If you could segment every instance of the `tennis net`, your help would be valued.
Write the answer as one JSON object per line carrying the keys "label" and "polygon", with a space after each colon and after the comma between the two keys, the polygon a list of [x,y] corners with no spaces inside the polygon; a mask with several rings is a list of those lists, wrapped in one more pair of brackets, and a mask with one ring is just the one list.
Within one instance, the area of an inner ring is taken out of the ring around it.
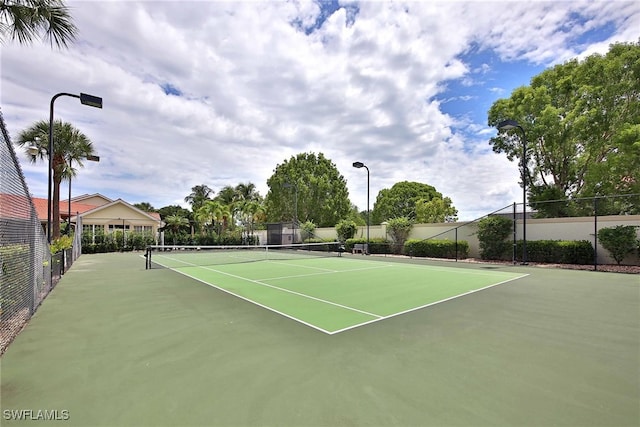
{"label": "tennis net", "polygon": [[174,268],[192,266],[207,266],[272,260],[290,260],[323,257],[339,257],[344,251],[344,246],[338,242],[330,242],[326,243],[309,243],[282,245],[269,245],[249,246],[245,245],[229,246],[164,245],[151,245],[147,247],[145,255],[146,261],[146,269],[157,268]]}

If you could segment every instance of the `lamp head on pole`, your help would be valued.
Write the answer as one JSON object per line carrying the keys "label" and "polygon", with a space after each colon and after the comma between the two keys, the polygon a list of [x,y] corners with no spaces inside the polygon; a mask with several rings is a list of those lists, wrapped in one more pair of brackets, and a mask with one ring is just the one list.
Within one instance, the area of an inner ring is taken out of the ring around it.
{"label": "lamp head on pole", "polygon": [[521,127],[519,123],[517,121],[510,119],[508,119],[498,123],[497,128],[500,130],[508,130]]}
{"label": "lamp head on pole", "polygon": [[356,168],[361,168],[365,166],[364,163],[360,162],[355,162],[351,165]]}
{"label": "lamp head on pole", "polygon": [[83,93],[81,93],[80,96],[80,100],[83,105],[86,105],[91,106],[97,108],[102,108],[103,105],[101,96],[99,97]]}

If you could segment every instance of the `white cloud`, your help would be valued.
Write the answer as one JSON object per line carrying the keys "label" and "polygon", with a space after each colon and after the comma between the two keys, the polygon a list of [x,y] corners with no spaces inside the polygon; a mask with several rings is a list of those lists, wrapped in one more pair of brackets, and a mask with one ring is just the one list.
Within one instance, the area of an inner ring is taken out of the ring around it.
{"label": "white cloud", "polygon": [[[313,1],[273,2],[165,1],[145,2],[105,1],[88,2],[72,1],[74,18],[80,30],[80,40],[67,51],[52,50],[46,45],[2,47],[2,111],[13,137],[36,120],[46,119],[50,97],[57,92],[87,92],[104,97],[104,110],[86,109],[73,100],[56,101],[56,116],[74,123],[93,140],[102,161],[81,171],[75,185],[79,192],[98,192],[136,202],[148,201],[157,207],[182,202],[193,185],[206,184],[218,191],[222,186],[251,181],[266,195],[266,182],[277,164],[300,152],[323,151],[347,179],[352,201],[363,210],[366,204],[366,176],[350,166],[353,161],[363,161],[371,168],[371,207],[378,191],[404,179],[428,183],[450,198],[466,219],[509,203],[519,197],[516,165],[491,152],[487,144],[489,130],[484,125],[464,124],[474,140],[455,134],[451,127],[465,123],[466,117],[448,117],[434,99],[452,79],[465,79],[473,85],[472,73],[484,73],[493,68],[486,64],[474,71],[459,59],[472,43],[495,52],[504,60],[525,59],[534,63],[551,64],[585,52],[602,51],[604,42],[591,46],[575,46],[574,39],[605,24],[615,22],[616,34],[610,40],[635,40],[640,6],[633,2],[518,2],[502,3],[468,2],[347,2],[359,8],[353,24],[341,8],[310,34],[302,30],[313,26],[321,12]],[[42,165],[24,164],[33,194],[44,195]],[[162,84],[169,84],[181,91],[181,96],[165,95]],[[461,92],[458,99],[477,100]],[[532,76],[522,76],[525,85]]]}

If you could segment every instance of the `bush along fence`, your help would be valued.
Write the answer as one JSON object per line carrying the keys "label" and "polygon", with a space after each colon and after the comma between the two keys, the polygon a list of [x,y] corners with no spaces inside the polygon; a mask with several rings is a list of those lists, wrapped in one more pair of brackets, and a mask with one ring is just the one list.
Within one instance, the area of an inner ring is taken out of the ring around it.
{"label": "bush along fence", "polygon": [[[570,209],[556,209],[550,212],[527,210],[526,241],[524,232],[525,226],[521,206],[516,203],[501,208],[475,220],[455,223],[425,224],[414,224],[408,236],[407,245],[394,245],[389,230],[389,223],[367,226],[358,226],[357,239],[347,239],[347,251],[351,250],[350,244],[366,244],[365,236],[370,235],[369,253],[400,254],[411,256],[423,256],[462,259],[469,257],[491,260],[510,261],[517,265],[532,262],[547,263],[593,265],[593,271],[603,264],[640,265],[640,206],[630,202],[637,195],[603,196],[580,200],[563,201]],[[320,228],[315,230],[315,237],[325,239],[337,239],[336,229]],[[421,247],[427,243],[416,244],[415,241],[430,241],[434,242],[428,249]],[[551,214],[565,215],[552,217]],[[539,208],[543,204],[539,203],[535,206]]]}
{"label": "bush along fence", "polygon": [[[469,249],[469,243],[461,240],[456,242],[448,240],[425,240],[409,239],[401,245],[399,245],[387,240],[379,238],[374,238],[369,240],[368,246],[369,254],[396,255],[404,255],[412,257],[445,258],[443,259],[464,259],[468,257]],[[361,245],[366,245],[368,240],[359,238],[347,239],[345,243],[345,252],[352,252],[356,244]]]}

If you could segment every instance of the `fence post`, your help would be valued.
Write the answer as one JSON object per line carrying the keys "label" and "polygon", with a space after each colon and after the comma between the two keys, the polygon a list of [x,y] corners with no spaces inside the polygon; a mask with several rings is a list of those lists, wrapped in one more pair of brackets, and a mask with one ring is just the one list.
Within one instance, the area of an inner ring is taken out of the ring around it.
{"label": "fence post", "polygon": [[598,251],[597,247],[598,241],[597,235],[598,231],[597,224],[597,219],[598,215],[597,213],[598,197],[594,197],[594,251],[594,271],[597,271],[597,266],[598,262],[597,261],[597,255]]}
{"label": "fence post", "polygon": [[457,263],[458,259],[458,227],[456,227],[455,230],[455,260]]}
{"label": "fence post", "polygon": [[512,218],[513,222],[513,235],[512,256],[512,262],[515,266],[516,262],[516,258],[517,240],[517,221],[516,212],[517,206],[515,201],[513,204],[513,214]]}

